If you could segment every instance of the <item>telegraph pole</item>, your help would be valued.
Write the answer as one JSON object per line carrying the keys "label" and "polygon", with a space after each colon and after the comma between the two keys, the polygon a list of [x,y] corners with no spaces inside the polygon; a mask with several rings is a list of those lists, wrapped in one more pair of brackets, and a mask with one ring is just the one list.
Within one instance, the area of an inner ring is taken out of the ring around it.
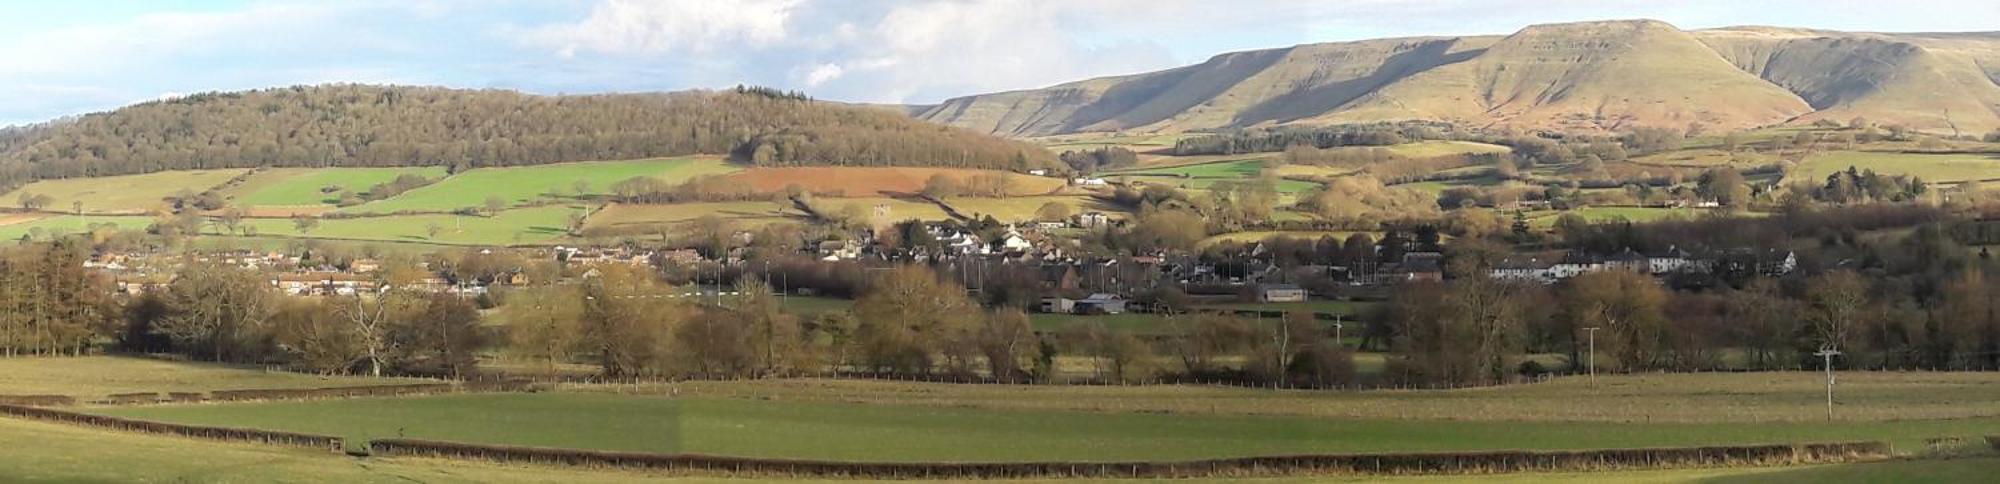
{"label": "telegraph pole", "polygon": [[1831,359],[1842,354],[1830,344],[1823,346],[1823,347],[1813,355],[1823,357],[1823,366],[1825,370],[1826,384],[1826,410],[1827,420],[1833,420],[1834,414],[1834,408],[1833,391],[1835,384],[1835,377],[1831,370]]}
{"label": "telegraph pole", "polygon": [[1594,383],[1595,379],[1595,349],[1594,340],[1595,332],[1599,330],[1599,327],[1589,327],[1584,328],[1588,334],[1589,354],[1587,364],[1590,382]]}

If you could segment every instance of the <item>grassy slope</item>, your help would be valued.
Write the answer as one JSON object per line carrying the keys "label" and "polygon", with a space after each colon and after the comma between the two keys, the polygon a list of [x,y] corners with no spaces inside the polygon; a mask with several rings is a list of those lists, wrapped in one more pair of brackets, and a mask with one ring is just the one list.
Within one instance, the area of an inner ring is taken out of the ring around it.
{"label": "grassy slope", "polygon": [[226,365],[172,362],[137,358],[95,356],[72,358],[0,358],[0,394],[54,394],[88,398],[120,393],[148,392],[195,392],[235,389],[310,388],[406,383],[420,381],[411,379],[322,376],[288,372],[269,372],[259,368]]}
{"label": "grassy slope", "polygon": [[1920,177],[1929,182],[1951,182],[2000,178],[2000,154],[1929,154],[1841,151],[1818,154],[1810,157],[1787,177],[1786,182],[1801,181],[1824,182],[1826,175],[1852,167],[1861,170],[1873,170],[1879,173],[1912,175]]}
{"label": "grassy slope", "polygon": [[403,174],[415,174],[431,178],[440,178],[446,175],[444,167],[401,167],[397,168],[275,168],[262,171],[252,176],[242,184],[225,191],[225,195],[232,197],[231,204],[241,206],[294,206],[327,205],[336,202],[337,193],[322,192],[324,187],[335,187],[360,193],[377,184],[388,182]]}
{"label": "grassy slope", "polygon": [[765,201],[747,201],[741,202],[692,203],[676,204],[613,204],[594,214],[586,223],[586,229],[612,229],[624,227],[648,227],[661,224],[671,224],[685,222],[709,215],[747,225],[759,225],[773,222],[803,220],[799,212],[791,209],[791,205]]}
{"label": "grassy slope", "polygon": [[985,198],[960,197],[947,199],[947,203],[964,215],[975,217],[990,215],[1003,222],[1023,222],[1035,219],[1037,212],[1043,205],[1051,202],[1069,206],[1071,214],[1078,214],[1090,211],[1110,212],[1115,213],[1120,210],[1087,196],[1040,196],[1035,197]]}
{"label": "grassy slope", "polygon": [[0,241],[14,241],[40,227],[46,235],[63,234],[83,232],[91,225],[114,224],[121,230],[143,230],[153,222],[154,216],[112,216],[90,215],[83,216],[61,215],[19,223],[0,226]]}
{"label": "grassy slope", "polygon": [[474,169],[452,176],[440,182],[387,199],[347,208],[341,211],[353,213],[382,213],[404,211],[449,211],[467,207],[482,207],[486,198],[497,196],[513,205],[544,199],[550,191],[573,197],[575,181],[589,182],[589,192],[595,194],[608,193],[611,185],[626,179],[642,176],[653,176],[677,182],[699,175],[729,173],[739,169],[713,157],[683,157],[662,159],[569,163],[515,167]]}
{"label": "grassy slope", "polygon": [[[501,245],[543,242],[565,236],[570,216],[587,209],[564,205],[550,205],[506,210],[493,217],[436,214],[321,220],[317,228],[303,235],[289,219],[255,219],[246,221],[246,225],[255,226],[259,235],[433,243],[442,244]],[[443,228],[436,239],[429,237],[428,228],[433,223]]]}
{"label": "grassy slope", "polygon": [[220,170],[172,171],[139,175],[38,181],[1,196],[2,203],[14,204],[22,193],[46,195],[55,198],[45,209],[63,211],[72,210],[73,202],[82,201],[85,212],[96,213],[143,213],[169,208],[162,199],[176,194],[183,189],[198,192],[211,188],[247,171],[242,169]]}

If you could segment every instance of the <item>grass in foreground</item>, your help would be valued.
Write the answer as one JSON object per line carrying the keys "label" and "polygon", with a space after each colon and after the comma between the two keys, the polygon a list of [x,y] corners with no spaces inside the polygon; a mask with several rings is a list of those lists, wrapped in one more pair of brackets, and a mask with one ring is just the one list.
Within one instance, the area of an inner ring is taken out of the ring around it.
{"label": "grass in foreground", "polygon": [[[1725,422],[1821,422],[1824,418],[1822,374],[1805,372],[1601,375],[1593,382],[1584,377],[1562,377],[1547,383],[1458,390],[1288,391],[1200,386],[1137,386],[1133,387],[953,385],[822,379],[790,379],[737,382],[684,382],[670,387],[682,395],[809,401],[897,404],[967,408],[1193,414],[1267,415],[1362,419],[1404,419],[1525,422],[1565,421],[1718,423]],[[1888,373],[1856,372],[1839,374],[1837,414],[1842,422],[2000,418],[2000,373]],[[586,387],[579,390],[666,392],[670,386]],[[1979,435],[1969,427],[1964,435]]]}
{"label": "grass in foreground", "polygon": [[94,399],[110,394],[144,392],[194,392],[237,389],[308,388],[373,385],[420,382],[425,380],[313,375],[242,366],[164,361],[129,357],[92,356],[88,357],[34,357],[0,358],[0,394],[52,394]]}
{"label": "grass in foreground", "polygon": [[[184,481],[203,482],[339,482],[343,483],[406,482],[620,482],[668,480],[675,482],[745,482],[751,480],[708,477],[678,477],[656,474],[411,458],[353,458],[327,452],[137,434],[4,418],[0,422],[0,465],[0,481],[85,482]],[[1591,473],[1542,473],[1498,475],[1397,477],[1369,476],[1320,476],[1246,480],[1267,483],[1321,482],[1489,482],[1666,483],[1699,482],[1805,482],[1828,483],[1863,482],[1978,482],[2000,472],[2000,459],[1987,457],[1945,460],[1900,460],[1874,463],[1786,468],[1697,469]],[[1193,479],[1185,482],[1222,482],[1218,479]],[[1121,483],[1130,480],[1102,480]]]}
{"label": "grass in foreground", "polygon": [[404,435],[413,438],[500,444],[652,452],[690,452],[734,456],[874,461],[1174,460],[1255,455],[1526,449],[1535,450],[1622,448],[1848,440],[1890,440],[1907,449],[1928,437],[2000,432],[2000,419],[1884,422],[1650,423],[1337,419],[1236,415],[1174,415],[1028,410],[1010,410],[571,393],[462,395],[294,402],[107,408],[100,413],[151,420],[311,432],[365,439]]}

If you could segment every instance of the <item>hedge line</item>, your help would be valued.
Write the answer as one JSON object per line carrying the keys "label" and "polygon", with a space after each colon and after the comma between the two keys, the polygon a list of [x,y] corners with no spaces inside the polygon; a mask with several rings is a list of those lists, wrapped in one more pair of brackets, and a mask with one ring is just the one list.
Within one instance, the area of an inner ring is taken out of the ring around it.
{"label": "hedge line", "polygon": [[75,398],[65,395],[0,395],[0,405],[48,406],[67,406],[76,404]]}
{"label": "hedge line", "polygon": [[446,383],[425,383],[421,384],[389,385],[293,389],[269,389],[219,390],[210,392],[210,400],[217,401],[271,400],[283,400],[410,395],[444,393],[455,391],[453,385]]}
{"label": "hedge line", "polygon": [[1039,478],[1057,477],[1166,478],[1221,476],[1304,474],[1396,474],[1512,472],[1835,462],[1888,455],[1889,446],[1882,442],[1856,442],[1568,451],[1506,451],[1446,453],[1305,455],[1233,458],[1171,462],[897,463],[820,461],[748,458],[682,454],[660,454],[505,446],[385,438],[369,443],[372,454],[452,458],[583,466],[651,468],[729,473],[884,478]]}
{"label": "hedge line", "polygon": [[181,436],[206,439],[248,442],[324,449],[338,452],[344,448],[342,437],[288,432],[186,425],[128,419],[116,417],[71,412],[47,408],[16,405],[0,405],[0,415],[9,415],[31,419],[76,424],[117,430]]}

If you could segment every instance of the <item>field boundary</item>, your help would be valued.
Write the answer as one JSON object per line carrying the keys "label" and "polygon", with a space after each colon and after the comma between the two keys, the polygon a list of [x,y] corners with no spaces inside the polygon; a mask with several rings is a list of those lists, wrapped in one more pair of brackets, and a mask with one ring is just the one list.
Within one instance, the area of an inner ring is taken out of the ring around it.
{"label": "field boundary", "polygon": [[424,457],[575,466],[678,470],[732,474],[847,477],[883,479],[933,478],[1176,478],[1233,476],[1349,474],[1374,475],[1421,474],[1468,474],[1533,471],[1583,471],[1693,467],[1835,463],[1887,457],[1891,446],[1880,441],[1563,451],[1495,451],[1452,453],[1347,454],[1268,456],[1156,462],[1067,462],[905,463],[772,459],[685,454],[664,454],[490,445],[406,439],[382,439],[369,442],[370,455]]}
{"label": "field boundary", "polygon": [[187,425],[139,420],[58,410],[50,408],[0,404],[0,414],[19,418],[70,424],[133,432],[179,436],[212,440],[248,442],[275,445],[313,448],[337,452],[343,451],[345,441],[342,437],[324,435],[251,429]]}

